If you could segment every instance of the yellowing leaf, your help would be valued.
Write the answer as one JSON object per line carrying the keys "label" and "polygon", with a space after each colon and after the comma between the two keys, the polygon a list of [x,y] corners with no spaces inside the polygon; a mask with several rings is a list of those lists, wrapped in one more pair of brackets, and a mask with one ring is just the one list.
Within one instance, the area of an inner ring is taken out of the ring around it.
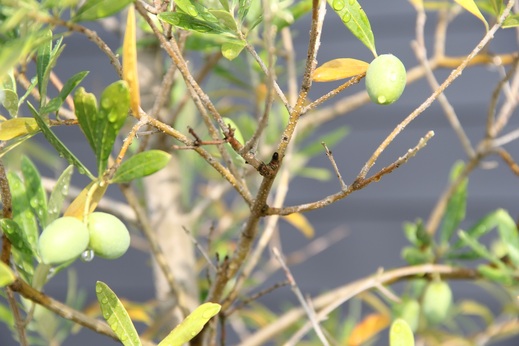
{"label": "yellowing leaf", "polygon": [[[67,209],[64,214],[64,216],[70,216],[75,217],[82,220],[86,217],[85,213],[85,209],[88,214],[94,211],[107,189],[108,184],[104,184],[101,186],[97,180],[93,181],[82,190],[80,194],[76,197]],[[90,203],[88,209],[86,209],[86,203]]]}
{"label": "yellowing leaf", "polygon": [[135,22],[135,11],[133,6],[131,6],[128,11],[127,22],[123,45],[123,55],[122,59],[123,63],[123,78],[128,84],[130,91],[130,101],[131,109],[135,117],[139,118],[140,95],[139,86],[137,67],[136,33]]}
{"label": "yellowing leaf", "polygon": [[308,220],[303,214],[299,213],[293,213],[293,214],[282,216],[283,218],[284,219],[306,236],[306,237],[311,238],[313,237],[315,232],[313,227]]}
{"label": "yellowing leaf", "polygon": [[367,316],[359,323],[355,327],[350,335],[347,346],[359,346],[363,344],[388,326],[390,322],[390,319],[387,315],[375,313],[377,314],[371,314]]}
{"label": "yellowing leaf", "polygon": [[39,128],[34,118],[19,117],[0,122],[0,140],[6,141],[17,137],[37,132]]}
{"label": "yellowing leaf", "polygon": [[340,58],[338,59],[330,60],[319,67],[315,69],[313,76],[313,81],[318,82],[327,82],[334,81],[347,78],[361,74],[366,72],[369,65],[367,62],[360,60],[349,58]]}
{"label": "yellowing leaf", "polygon": [[487,22],[482,14],[476,4],[473,0],[455,0],[455,2],[459,4],[461,6],[466,10],[475,16],[483,22],[487,32],[489,29],[489,27]]}

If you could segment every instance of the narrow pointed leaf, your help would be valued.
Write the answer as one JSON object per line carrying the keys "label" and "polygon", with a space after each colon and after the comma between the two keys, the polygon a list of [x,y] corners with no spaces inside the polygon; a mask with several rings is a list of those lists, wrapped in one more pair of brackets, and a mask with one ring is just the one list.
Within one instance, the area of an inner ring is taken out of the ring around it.
{"label": "narrow pointed leaf", "polygon": [[39,131],[39,128],[35,119],[33,118],[19,117],[0,122],[0,140],[5,141],[18,137],[30,134],[33,134]]}
{"label": "narrow pointed leaf", "polygon": [[[95,180],[85,187],[80,193],[72,202],[68,207],[63,216],[71,216],[82,220],[87,216],[84,214],[88,214],[94,211],[106,191],[109,185],[107,184],[100,185],[99,181]],[[88,208],[86,205],[88,202]]]}
{"label": "narrow pointed leaf", "polygon": [[87,0],[82,7],[78,10],[76,15],[71,19],[76,22],[81,21],[90,21],[98,19],[107,17],[115,14],[120,11],[133,1],[133,0]]}
{"label": "narrow pointed leaf", "polygon": [[196,17],[199,13],[193,1],[189,0],[176,0],[175,3],[182,11],[189,15],[193,17]]}
{"label": "narrow pointed leaf", "polygon": [[130,94],[128,84],[124,81],[118,81],[108,86],[103,92],[101,96],[100,104],[94,130],[94,140],[99,142],[96,146],[96,155],[98,167],[98,174],[102,175],[107,166],[108,160],[117,136],[127,117],[130,106]]}
{"label": "narrow pointed leaf", "polygon": [[327,0],[329,4],[341,19],[344,24],[353,34],[357,38],[372,51],[373,55],[377,56],[374,37],[368,17],[360,5],[357,0]]}
{"label": "narrow pointed leaf", "polygon": [[349,58],[342,58],[338,59],[335,59],[327,62],[315,69],[313,76],[313,81],[318,82],[327,82],[334,81],[351,77],[361,74],[366,72],[369,65],[367,62],[360,60]]}
{"label": "narrow pointed leaf", "polygon": [[517,226],[513,218],[503,209],[499,209],[497,212],[498,227],[498,231],[501,240],[507,249],[508,255],[515,266],[519,266],[519,238]]}
{"label": "narrow pointed leaf", "polygon": [[[467,188],[468,184],[468,178],[464,178],[452,195],[448,202],[446,211],[444,216],[440,234],[441,243],[446,244],[458,228],[459,224],[464,220],[466,211]],[[464,167],[464,163],[458,162],[452,169],[450,179],[451,183],[456,180]]]}
{"label": "narrow pointed leaf", "polygon": [[3,262],[0,262],[0,288],[9,285],[14,282],[16,278],[13,272],[9,267],[8,265]]}
{"label": "narrow pointed leaf", "polygon": [[139,153],[131,157],[126,161],[122,163],[111,181],[113,183],[122,183],[129,182],[135,179],[150,175],[160,170],[166,166],[172,156],[168,153],[160,150],[151,150]]}
{"label": "narrow pointed leaf", "polygon": [[65,84],[57,97],[53,99],[46,105],[40,109],[40,114],[47,114],[56,112],[61,107],[65,100],[75,87],[88,75],[89,71],[83,71],[76,74],[69,79]]}
{"label": "narrow pointed leaf", "polygon": [[92,174],[73,153],[68,150],[68,149],[55,134],[51,131],[49,127],[30,103],[28,103],[29,108],[33,115],[35,119],[43,134],[49,143],[55,148],[59,155],[63,157],[71,164],[78,168],[79,174],[85,174],[92,179],[95,177]]}
{"label": "narrow pointed leaf", "polygon": [[288,222],[308,238],[312,238],[314,236],[315,232],[314,228],[308,220],[303,214],[299,213],[293,213],[293,214],[282,216],[283,219]]}
{"label": "narrow pointed leaf", "polygon": [[63,207],[64,202],[68,192],[72,175],[74,170],[74,166],[70,165],[65,169],[57,180],[55,185],[50,195],[48,205],[48,224],[58,218]]}
{"label": "narrow pointed leaf", "polygon": [[33,257],[35,253],[33,247],[28,240],[27,235],[20,227],[16,222],[10,219],[2,218],[4,219],[0,219],[0,226],[3,232],[7,238],[11,243],[14,249],[25,255],[28,255],[29,259]]}
{"label": "narrow pointed leaf", "polygon": [[104,283],[100,281],[97,281],[96,286],[96,295],[100,305],[103,316],[124,346],[135,346],[142,345],[136,330],[126,310],[114,292]]}
{"label": "narrow pointed leaf", "polygon": [[508,16],[503,23],[502,28],[513,28],[519,26],[519,14],[512,14]]}
{"label": "narrow pointed leaf", "polygon": [[74,103],[76,115],[80,126],[95,154],[97,151],[98,142],[95,137],[95,125],[97,117],[97,101],[95,95],[91,93],[86,92],[84,88],[80,87],[76,92],[74,96]]}
{"label": "narrow pointed leaf", "polygon": [[217,34],[221,34],[233,37],[236,35],[220,27],[218,23],[211,22],[200,20],[196,18],[183,13],[173,12],[163,12],[158,15],[159,19],[174,26],[179,27],[183,29],[202,33]]}
{"label": "narrow pointed leaf", "polygon": [[477,6],[474,0],[455,0],[455,2],[459,4],[459,5],[482,21],[485,26],[487,32],[490,29],[487,22]]}
{"label": "narrow pointed leaf", "polygon": [[135,11],[134,6],[130,6],[128,11],[127,22],[123,45],[123,56],[122,60],[123,78],[128,84],[130,92],[130,102],[132,112],[135,117],[139,117],[140,99],[139,83],[138,79],[137,64],[136,31],[135,18]]}
{"label": "narrow pointed leaf", "polygon": [[47,85],[48,80],[45,80],[45,75],[50,63],[51,58],[52,44],[52,32],[49,28],[45,33],[43,37],[47,41],[39,46],[36,59],[36,68],[38,83],[38,89],[42,100],[46,97],[46,93]]}
{"label": "narrow pointed leaf", "polygon": [[219,304],[208,302],[199,306],[176,327],[157,345],[160,346],[180,346],[188,342],[196,336],[202,329],[206,323],[220,311],[221,307]]}
{"label": "narrow pointed leaf", "polygon": [[27,157],[23,155],[21,163],[21,169],[28,199],[32,210],[37,219],[40,223],[41,228],[45,228],[47,225],[47,215],[48,211],[47,204],[47,196],[41,181],[41,177],[39,172],[31,160]]}
{"label": "narrow pointed leaf", "polygon": [[476,240],[472,238],[465,232],[460,230],[458,233],[460,238],[464,241],[467,246],[468,246],[478,254],[479,254],[480,258],[483,258],[487,260],[501,268],[505,265],[493,254],[483,245]]}

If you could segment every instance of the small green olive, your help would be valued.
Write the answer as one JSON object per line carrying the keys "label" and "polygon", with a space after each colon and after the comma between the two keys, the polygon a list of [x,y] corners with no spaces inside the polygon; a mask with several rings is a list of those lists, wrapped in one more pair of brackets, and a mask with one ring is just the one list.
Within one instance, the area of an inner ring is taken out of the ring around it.
{"label": "small green olive", "polygon": [[53,265],[63,263],[74,259],[80,255],[87,248],[89,241],[89,233],[85,224],[76,218],[67,216],[59,218],[50,223],[43,231],[39,238],[38,246],[40,255],[44,263]]}
{"label": "small green olive", "polygon": [[374,59],[370,64],[367,70],[365,80],[367,92],[373,102],[382,105],[389,105],[399,99],[406,85],[406,71],[404,65],[398,58],[391,54],[383,54]]}
{"label": "small green olive", "polygon": [[97,256],[108,259],[115,259],[120,257],[128,250],[130,243],[130,236],[127,228],[121,220],[111,214],[100,212],[95,212],[88,216],[88,229],[90,233],[90,241],[89,246]]}
{"label": "small green olive", "polygon": [[423,297],[422,307],[424,314],[430,323],[437,324],[443,321],[448,315],[452,302],[452,292],[448,284],[444,281],[435,281],[428,284],[425,290]]}

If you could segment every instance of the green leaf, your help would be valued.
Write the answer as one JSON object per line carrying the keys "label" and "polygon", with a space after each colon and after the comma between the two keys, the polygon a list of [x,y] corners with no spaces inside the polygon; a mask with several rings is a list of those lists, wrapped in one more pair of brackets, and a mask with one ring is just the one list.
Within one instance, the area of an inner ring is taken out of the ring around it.
{"label": "green leaf", "polygon": [[78,168],[79,174],[85,174],[93,180],[95,178],[92,174],[73,153],[68,150],[68,149],[51,130],[35,109],[29,101],[27,104],[43,134],[47,140],[57,151],[59,155],[63,157],[71,164]]}
{"label": "green leaf", "polygon": [[238,14],[238,18],[241,23],[247,15],[251,6],[251,0],[239,0]]}
{"label": "green leaf", "polygon": [[13,118],[17,116],[18,114],[18,107],[19,109],[18,100],[18,96],[15,91],[7,89],[2,89],[0,93],[4,93],[3,94],[2,104]]}
{"label": "green leaf", "polygon": [[32,210],[37,219],[40,223],[41,228],[44,228],[48,224],[47,219],[47,214],[48,210],[47,205],[47,196],[41,181],[41,177],[39,172],[31,160],[27,157],[23,155],[21,162],[21,169],[27,194],[27,197]]}
{"label": "green leaf", "polygon": [[98,174],[102,175],[107,166],[108,160],[117,136],[120,130],[124,124],[129,112],[130,104],[130,93],[128,85],[125,81],[117,81],[108,86],[102,93],[100,101],[100,107],[94,125],[94,133],[93,140],[98,142],[96,146],[96,154],[98,169]]}
{"label": "green leaf", "polygon": [[63,207],[64,202],[68,192],[72,175],[74,170],[74,166],[70,165],[64,170],[58,179],[50,195],[48,205],[48,224],[58,218]]}
{"label": "green leaf", "polygon": [[49,28],[43,36],[47,42],[39,46],[36,59],[36,65],[38,84],[38,88],[42,102],[44,102],[43,100],[46,96],[47,84],[49,79],[45,80],[45,75],[50,63],[51,58],[52,46],[52,32]]}
{"label": "green leaf", "polygon": [[389,335],[389,346],[413,346],[415,345],[413,332],[407,322],[403,319],[397,318],[391,325]]}
{"label": "green leaf", "polygon": [[80,87],[76,92],[74,98],[74,102],[76,115],[78,122],[90,145],[94,152],[97,153],[98,142],[95,137],[95,127],[97,116],[97,101],[95,95],[91,93],[87,93],[83,87]]}
{"label": "green leaf", "polygon": [[194,338],[202,329],[206,323],[220,311],[221,307],[219,304],[208,302],[199,306],[176,327],[157,345],[160,346],[180,346]]}
{"label": "green leaf", "polygon": [[[46,96],[47,92],[47,88],[51,72],[53,68],[57,62],[57,60],[63,51],[65,47],[61,45],[63,40],[62,36],[55,44],[50,53],[50,59],[46,67],[42,77],[41,82],[38,78],[38,87],[42,90],[40,94]],[[40,97],[40,106],[43,107],[47,101],[47,97]]]}
{"label": "green leaf", "polygon": [[11,243],[14,249],[25,255],[28,255],[29,258],[32,258],[36,253],[29,241],[26,234],[20,227],[16,222],[10,219],[2,218],[0,221],[0,226],[3,232],[7,238]]}
{"label": "green leaf", "polygon": [[13,330],[15,321],[14,317],[11,310],[4,306],[5,305],[0,304],[0,322],[7,326]]}
{"label": "green leaf", "polygon": [[168,153],[160,150],[150,150],[136,154],[127,160],[128,161],[123,162],[115,174],[111,181],[113,183],[124,183],[129,182],[135,179],[150,175],[160,170],[166,166],[172,156]]}
{"label": "green leaf", "polygon": [[513,218],[506,211],[502,209],[498,209],[496,212],[497,226],[498,231],[501,240],[505,246],[507,250],[508,255],[510,259],[515,266],[519,266],[519,238],[517,226]]}
{"label": "green leaf", "polygon": [[0,262],[0,287],[4,287],[14,282],[16,278],[13,272],[9,267],[8,265],[3,262]]}
{"label": "green leaf", "polygon": [[219,22],[221,26],[232,32],[237,32],[238,28],[235,20],[231,13],[227,11],[221,10],[209,10],[209,13],[215,17]]}
{"label": "green leaf", "polygon": [[489,27],[487,22],[482,14],[474,1],[475,0],[455,0],[455,2],[459,4],[461,6],[466,10],[475,16],[483,22],[487,32],[489,29]]}
{"label": "green leaf", "polygon": [[246,44],[245,42],[239,41],[232,41],[230,42],[226,42],[222,44],[221,49],[222,55],[227,59],[231,61],[235,59],[241,52],[244,48]]}
{"label": "green leaf", "polygon": [[27,241],[32,251],[36,253],[38,234],[38,230],[37,223],[31,208],[26,188],[21,178],[15,172],[8,172],[7,176],[11,192],[12,198],[13,220],[22,230],[24,234],[23,236]]}
{"label": "green leaf", "polygon": [[31,36],[28,36],[10,40],[6,42],[0,43],[0,76],[3,76],[9,72],[19,61],[23,60],[25,56],[29,53],[38,40],[35,34]]}
{"label": "green leaf", "polygon": [[125,308],[114,292],[104,283],[100,281],[97,281],[96,286],[96,295],[100,305],[103,316],[124,346],[142,345],[136,330]]}
{"label": "green leaf", "polygon": [[320,181],[328,181],[331,179],[332,175],[330,171],[328,169],[320,167],[314,167],[306,166],[301,168],[301,169],[297,171],[297,175],[302,177]]}
{"label": "green leaf", "polygon": [[421,250],[417,248],[408,246],[403,248],[401,252],[402,258],[411,265],[416,265],[428,263],[432,262],[434,258],[434,254],[432,252],[430,248],[425,249]]}
{"label": "green leaf", "polygon": [[344,24],[353,34],[356,37],[371,50],[374,56],[377,56],[374,37],[368,17],[360,5],[357,0],[327,0],[329,4],[339,16]]}
{"label": "green leaf", "polygon": [[204,33],[229,36],[230,37],[236,37],[232,32],[227,31],[216,23],[206,21],[195,18],[183,13],[173,12],[163,12],[158,15],[159,19],[167,23],[180,28],[187,30]]}
{"label": "green leaf", "polygon": [[67,97],[78,84],[88,75],[89,71],[83,71],[76,74],[69,79],[65,84],[57,97],[53,99],[46,105],[40,109],[40,114],[46,115],[44,114],[52,113],[58,111],[61,106],[64,102]]}
{"label": "green leaf", "polygon": [[[312,8],[312,0],[302,0],[296,2],[288,8],[294,20],[295,21],[304,15],[310,12]],[[278,27],[278,31],[285,27],[289,26],[294,22],[289,22],[284,18],[276,17],[273,22],[274,25]],[[254,26],[251,25],[251,28],[248,30],[252,30]]]}
{"label": "green leaf", "polygon": [[116,0],[118,1],[110,0],[87,0],[82,7],[78,10],[76,14],[71,20],[75,22],[84,21],[91,21],[110,16],[115,14],[120,11],[124,8],[135,0]]}
{"label": "green leaf", "polygon": [[182,11],[189,15],[193,17],[196,17],[199,13],[193,1],[189,0],[176,0],[175,3]]}
{"label": "green leaf", "polygon": [[[468,178],[464,178],[452,195],[448,202],[441,229],[440,236],[440,241],[442,245],[447,244],[456,230],[457,230],[461,222],[465,219],[467,192]],[[461,162],[457,162],[451,170],[450,181],[453,182],[457,179],[459,175],[464,169],[464,164]]]}
{"label": "green leaf", "polygon": [[513,28],[519,26],[519,14],[512,14],[508,16],[507,16],[505,20],[502,25],[502,28]]}
{"label": "green leaf", "polygon": [[487,260],[501,268],[505,267],[503,263],[484,246],[475,239],[462,230],[458,232],[460,238],[464,241],[466,245],[476,252],[480,257]]}
{"label": "green leaf", "polygon": [[514,282],[514,274],[509,270],[505,267],[495,268],[488,265],[479,265],[477,268],[478,273],[487,279],[505,285],[511,286]]}

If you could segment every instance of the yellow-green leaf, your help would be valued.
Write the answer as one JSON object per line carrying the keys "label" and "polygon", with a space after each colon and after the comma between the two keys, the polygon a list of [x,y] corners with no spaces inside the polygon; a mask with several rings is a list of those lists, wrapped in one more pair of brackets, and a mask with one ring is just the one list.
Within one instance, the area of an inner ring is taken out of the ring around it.
{"label": "yellow-green leaf", "polygon": [[303,214],[299,213],[294,213],[282,217],[293,226],[306,236],[306,237],[311,238],[314,236],[315,232],[313,227],[306,217]]}
{"label": "yellow-green leaf", "polygon": [[107,189],[108,184],[99,185],[99,181],[95,180],[85,187],[77,197],[73,201],[69,206],[65,212],[63,216],[70,216],[75,217],[81,220],[84,220],[88,214],[94,211]]}
{"label": "yellow-green leaf", "polygon": [[15,281],[15,276],[11,269],[4,262],[0,262],[0,287],[4,287],[8,285],[9,285]]}
{"label": "yellow-green leaf", "polygon": [[124,346],[140,346],[141,342],[139,338],[136,330],[127,312],[121,302],[113,291],[105,283],[98,281],[96,284],[96,292],[97,298],[100,304],[103,316]]}
{"label": "yellow-green leaf", "polygon": [[487,22],[474,1],[475,0],[455,0],[455,2],[459,4],[461,6],[466,10],[475,16],[483,22],[487,32],[489,29],[489,27]]}
{"label": "yellow-green leaf", "polygon": [[334,81],[347,78],[361,74],[366,72],[369,65],[369,63],[361,60],[349,58],[341,58],[337,59],[334,59],[327,62],[315,69],[313,76],[313,81],[318,82],[327,82]]}
{"label": "yellow-green leaf", "polygon": [[39,128],[34,118],[19,117],[0,122],[0,140],[6,141],[17,137],[38,132]]}
{"label": "yellow-green leaf", "polygon": [[220,311],[221,307],[219,304],[208,302],[199,306],[176,327],[157,345],[160,346],[180,346],[188,342],[200,332],[206,323]]}
{"label": "yellow-green leaf", "polygon": [[150,175],[160,170],[165,167],[171,158],[171,154],[160,150],[150,150],[136,154],[127,160],[128,161],[123,162],[115,174],[111,181],[113,183],[122,183],[129,182],[135,179]]}
{"label": "yellow-green leaf", "polygon": [[132,112],[135,117],[139,118],[140,95],[139,86],[137,67],[136,31],[134,6],[130,6],[128,11],[127,22],[123,45],[123,55],[122,60],[123,78],[128,84],[130,91],[130,104]]}

